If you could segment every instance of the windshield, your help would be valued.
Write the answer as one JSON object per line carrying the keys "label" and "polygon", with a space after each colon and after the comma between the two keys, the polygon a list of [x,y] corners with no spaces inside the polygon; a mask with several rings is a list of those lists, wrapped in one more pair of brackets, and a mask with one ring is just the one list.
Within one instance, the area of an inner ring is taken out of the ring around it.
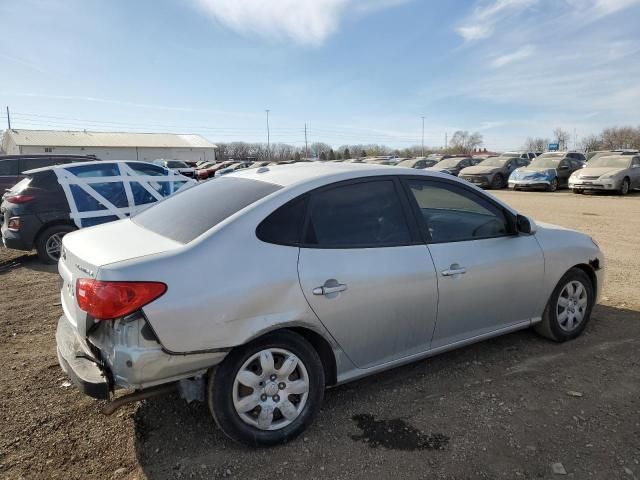
{"label": "windshield", "polygon": [[441,161],[434,166],[437,168],[450,168],[455,167],[459,164],[462,159],[460,158],[450,158]]}
{"label": "windshield", "polygon": [[480,162],[479,166],[488,166],[501,167],[505,165],[512,157],[505,157],[501,156],[499,157],[492,157]]}
{"label": "windshield", "polygon": [[546,153],[536,158],[530,163],[529,167],[536,168],[551,168],[555,169],[558,165],[561,160],[565,157],[563,154]]}
{"label": "windshield", "polygon": [[519,157],[519,154],[514,152],[505,152],[501,154],[500,153],[500,157],[508,157],[510,158],[515,157]]}
{"label": "windshield", "polygon": [[206,182],[178,193],[153,205],[132,218],[133,222],[140,226],[163,236],[182,243],[188,243],[229,217],[255,202],[282,188],[277,185],[261,181],[229,177],[222,177],[212,181]]}
{"label": "windshield", "polygon": [[168,168],[187,168],[189,167],[185,162],[177,161],[168,161],[167,160],[166,165]]}
{"label": "windshield", "polygon": [[399,166],[407,167],[411,167],[418,161],[414,159],[408,159],[402,161],[397,164]]}
{"label": "windshield", "polygon": [[625,168],[629,168],[631,164],[631,157],[625,156],[602,156],[598,157],[594,157],[588,164],[588,167],[604,167],[619,168],[623,169]]}

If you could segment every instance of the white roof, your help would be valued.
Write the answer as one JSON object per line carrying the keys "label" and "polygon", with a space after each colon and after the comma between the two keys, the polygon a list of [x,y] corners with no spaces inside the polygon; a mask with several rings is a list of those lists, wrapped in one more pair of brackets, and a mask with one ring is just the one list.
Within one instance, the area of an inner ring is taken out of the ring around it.
{"label": "white roof", "polygon": [[146,133],[75,131],[41,130],[12,129],[5,132],[18,146],[85,147],[136,147],[159,148],[216,148],[216,146],[200,135],[192,134]]}

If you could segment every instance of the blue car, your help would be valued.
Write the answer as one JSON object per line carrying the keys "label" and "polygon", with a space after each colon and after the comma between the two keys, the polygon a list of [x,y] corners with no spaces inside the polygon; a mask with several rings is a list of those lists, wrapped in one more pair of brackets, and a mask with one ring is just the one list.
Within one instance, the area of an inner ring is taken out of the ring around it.
{"label": "blue car", "polygon": [[523,189],[542,189],[548,191],[554,191],[560,188],[568,186],[568,180],[573,172],[582,168],[586,165],[584,155],[577,152],[549,152],[541,155],[534,159],[528,166],[516,169],[510,176],[508,182],[509,187],[514,190]]}

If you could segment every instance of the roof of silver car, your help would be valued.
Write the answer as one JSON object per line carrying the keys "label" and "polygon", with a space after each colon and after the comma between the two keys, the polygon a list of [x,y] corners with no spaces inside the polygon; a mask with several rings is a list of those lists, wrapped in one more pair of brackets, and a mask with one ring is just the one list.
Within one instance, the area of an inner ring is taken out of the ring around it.
{"label": "roof of silver car", "polygon": [[259,180],[279,185],[284,187],[314,179],[352,173],[362,173],[366,175],[405,174],[418,174],[423,171],[402,167],[363,163],[309,162],[303,162],[292,164],[271,166],[235,171],[232,175],[244,178]]}

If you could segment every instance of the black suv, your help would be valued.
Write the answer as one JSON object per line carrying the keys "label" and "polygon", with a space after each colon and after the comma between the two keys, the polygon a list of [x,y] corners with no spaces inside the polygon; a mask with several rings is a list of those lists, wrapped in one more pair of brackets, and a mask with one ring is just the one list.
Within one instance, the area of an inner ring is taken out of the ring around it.
{"label": "black suv", "polygon": [[0,197],[24,177],[21,172],[38,168],[75,162],[95,161],[99,159],[92,155],[0,155]]}

